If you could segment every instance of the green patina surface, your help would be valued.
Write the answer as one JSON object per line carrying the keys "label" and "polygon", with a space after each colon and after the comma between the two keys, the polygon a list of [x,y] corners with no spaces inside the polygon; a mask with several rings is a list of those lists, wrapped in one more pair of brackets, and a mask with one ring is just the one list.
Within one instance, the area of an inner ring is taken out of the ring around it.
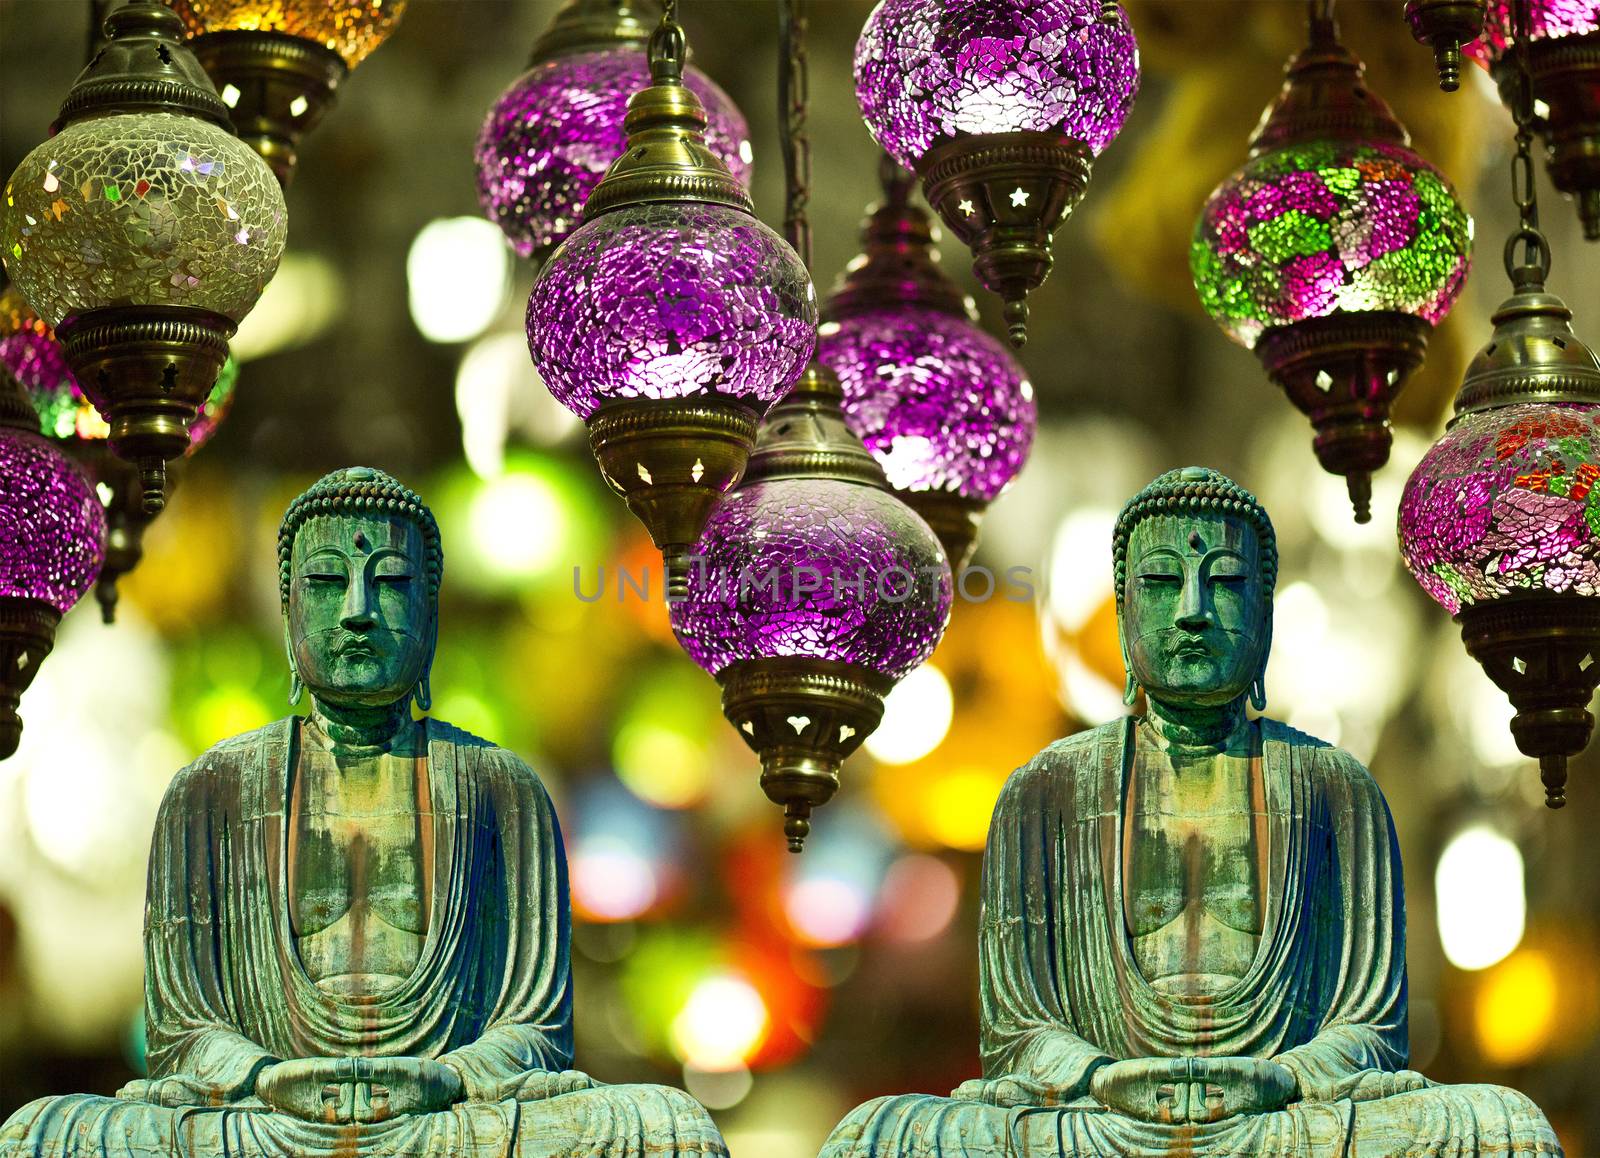
{"label": "green patina surface", "polygon": [[1404,904],[1399,857],[1388,809],[1372,776],[1350,755],[1267,718],[1252,719],[1246,705],[1263,707],[1277,561],[1270,522],[1253,497],[1215,472],[1188,467],[1159,477],[1125,508],[1116,539],[1120,619],[1131,701],[1142,688],[1148,712],[1059,741],[1011,776],[994,813],[985,861],[980,941],[983,1075],[946,1097],[883,1097],[849,1114],[824,1148],[825,1158],[1258,1154],[1391,1156],[1560,1153],[1555,1137],[1538,1108],[1517,1092],[1488,1085],[1441,1086],[1408,1069]]}
{"label": "green patina surface", "polygon": [[289,507],[280,539],[280,585],[293,686],[310,692],[311,712],[223,742],[177,775],[162,804],[152,845],[145,937],[149,1078],[131,1083],[114,1098],[74,1095],[36,1100],[0,1127],[0,1155],[75,1156],[461,1155],[533,1158],[727,1154],[704,1108],[679,1091],[654,1086],[606,1086],[573,1069],[567,878],[559,828],[542,783],[516,756],[436,720],[413,720],[412,704],[427,710],[442,556],[436,523],[419,498],[377,470],[353,468],[327,476]]}

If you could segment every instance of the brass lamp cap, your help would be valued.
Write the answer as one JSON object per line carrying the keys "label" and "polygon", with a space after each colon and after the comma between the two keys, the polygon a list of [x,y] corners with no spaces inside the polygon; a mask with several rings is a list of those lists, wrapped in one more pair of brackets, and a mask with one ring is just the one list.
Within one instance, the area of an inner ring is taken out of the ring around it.
{"label": "brass lamp cap", "polygon": [[918,306],[977,321],[977,312],[972,302],[940,266],[937,248],[938,233],[929,212],[910,201],[916,176],[885,155],[879,172],[884,197],[863,222],[861,237],[864,251],[850,263],[835,285],[824,307],[825,318],[835,320],[854,316],[867,311],[899,306]]}
{"label": "brass lamp cap", "polygon": [[792,478],[825,479],[859,483],[888,491],[887,479],[882,469],[847,425],[842,411],[843,391],[835,372],[813,360],[788,394],[771,409],[758,430],[755,450],[744,473],[744,485],[755,481]]}
{"label": "brass lamp cap", "polygon": [[683,32],[676,24],[662,23],[651,36],[649,53],[652,84],[630,98],[624,125],[628,135],[628,147],[591,194],[583,209],[586,220],[623,207],[666,201],[720,204],[754,215],[753,202],[740,182],[706,144],[707,115],[701,101],[681,80],[688,49]]}
{"label": "brass lamp cap", "polygon": [[63,102],[52,132],[77,121],[111,114],[143,111],[180,113],[197,117],[232,132],[228,111],[198,59],[183,41],[184,27],[180,17],[159,0],[133,0],[112,12],[103,23],[107,41],[78,77]]}
{"label": "brass lamp cap", "polygon": [[1546,291],[1537,270],[1525,267],[1516,271],[1515,291],[1492,316],[1495,328],[1490,340],[1469,365],[1455,403],[1456,418],[1479,411],[1525,402],[1568,403],[1600,403],[1600,357],[1571,330],[1572,311],[1561,298]]}
{"label": "brass lamp cap", "polygon": [[641,5],[632,0],[567,0],[547,28],[535,42],[528,61],[528,67],[571,53],[620,45],[644,45],[650,38],[652,25],[657,22],[660,7],[651,0],[645,3],[656,10],[648,15],[640,11]]}
{"label": "brass lamp cap", "polygon": [[1276,99],[1267,107],[1249,142],[1251,158],[1288,144],[1315,139],[1354,139],[1387,142],[1409,147],[1409,134],[1385,102],[1365,85],[1363,63],[1340,42],[1330,21],[1314,25],[1311,43],[1287,63],[1285,81]]}

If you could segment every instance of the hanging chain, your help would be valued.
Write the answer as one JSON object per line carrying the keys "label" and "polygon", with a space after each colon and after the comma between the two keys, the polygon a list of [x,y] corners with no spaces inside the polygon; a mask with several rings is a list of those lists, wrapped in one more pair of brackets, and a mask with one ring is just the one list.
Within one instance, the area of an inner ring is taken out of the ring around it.
{"label": "hanging chain", "polygon": [[677,0],[665,0],[662,20],[652,34],[648,46],[648,55],[652,84],[680,83],[687,56],[687,41],[685,33],[677,21]]}
{"label": "hanging chain", "polygon": [[[1515,59],[1515,90],[1511,110],[1516,126],[1516,151],[1511,164],[1512,199],[1519,212],[1519,228],[1508,240],[1505,250],[1505,262],[1508,274],[1515,284],[1519,282],[1519,270],[1535,276],[1541,284],[1548,275],[1551,255],[1547,240],[1540,230],[1532,148],[1536,123],[1531,66],[1529,62],[1529,43],[1531,28],[1531,0],[1511,0]],[[1523,245],[1522,261],[1516,262],[1516,248],[1519,242]]]}
{"label": "hanging chain", "polygon": [[1338,35],[1334,15],[1334,0],[1308,0],[1307,9],[1307,20],[1311,44],[1327,44],[1337,41]]}
{"label": "hanging chain", "polygon": [[809,80],[806,47],[807,18],[804,13],[804,0],[779,0],[780,48],[779,73],[779,122],[782,132],[786,190],[784,225],[785,237],[809,270],[812,259],[811,232],[807,215],[811,178],[811,153],[807,125],[809,98]]}

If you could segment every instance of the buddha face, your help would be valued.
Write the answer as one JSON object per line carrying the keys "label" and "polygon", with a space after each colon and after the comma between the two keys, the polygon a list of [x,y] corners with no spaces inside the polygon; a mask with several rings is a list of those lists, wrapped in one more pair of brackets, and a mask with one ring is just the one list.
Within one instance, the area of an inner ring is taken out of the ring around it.
{"label": "buddha face", "polygon": [[1270,640],[1270,594],[1263,589],[1259,539],[1250,524],[1220,515],[1196,513],[1154,516],[1139,521],[1130,533],[1121,626],[1126,656],[1133,676],[1151,698],[1168,705],[1220,706],[1243,696],[1263,669]]}
{"label": "buddha face", "polygon": [[428,587],[423,538],[419,529],[408,519],[351,514],[332,514],[308,519],[295,536],[292,548],[287,624],[290,645],[299,676],[317,699],[340,705],[388,705],[402,700],[418,685],[433,650],[435,610]]}

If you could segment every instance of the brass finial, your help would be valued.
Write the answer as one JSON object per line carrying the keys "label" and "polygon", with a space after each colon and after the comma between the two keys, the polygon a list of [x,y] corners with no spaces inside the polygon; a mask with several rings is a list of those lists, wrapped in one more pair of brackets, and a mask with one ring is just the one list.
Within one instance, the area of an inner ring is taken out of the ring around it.
{"label": "brass finial", "polygon": [[706,144],[707,115],[700,99],[681,81],[687,55],[687,42],[681,27],[666,13],[648,42],[651,85],[632,96],[624,123],[628,138],[627,148],[588,198],[584,212],[587,220],[626,206],[665,201],[718,203],[754,215],[753,202],[740,182]]}
{"label": "brass finial", "polygon": [[556,57],[582,51],[625,45],[645,45],[651,34],[651,25],[654,15],[640,9],[661,7],[653,0],[645,0],[642,5],[634,0],[567,0],[544,32],[535,42],[528,61],[530,67]]}
{"label": "brass finial", "polygon": [[183,41],[184,29],[181,19],[160,0],[132,0],[106,17],[104,29],[107,40],[77,78],[62,104],[53,132],[77,121],[110,114],[141,111],[174,112],[195,116],[232,132],[228,111],[203,67]]}

